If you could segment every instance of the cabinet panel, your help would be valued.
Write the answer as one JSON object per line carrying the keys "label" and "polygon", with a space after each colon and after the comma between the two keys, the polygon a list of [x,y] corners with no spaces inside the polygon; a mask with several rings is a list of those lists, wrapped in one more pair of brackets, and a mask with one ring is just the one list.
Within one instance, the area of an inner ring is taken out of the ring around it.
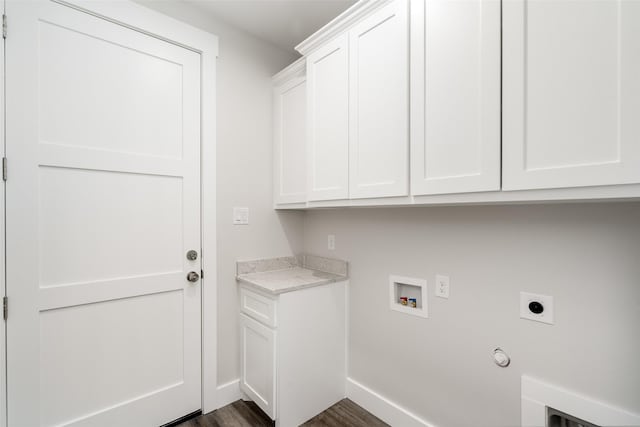
{"label": "cabinet panel", "polygon": [[281,426],[298,426],[345,397],[346,363],[346,318],[347,282],[339,282],[281,294],[278,308],[281,321],[278,328],[278,415]]}
{"label": "cabinet panel", "polygon": [[268,415],[274,420],[276,416],[275,395],[276,345],[276,332],[241,313],[240,318],[241,340],[241,389]]}
{"label": "cabinet panel", "polygon": [[503,120],[503,187],[507,190],[640,183],[640,82],[640,1],[568,1],[520,0],[504,2]]}
{"label": "cabinet panel", "polygon": [[356,25],[350,32],[350,58],[349,173],[350,199],[375,197],[403,196],[408,194],[408,31],[407,0],[396,0]]}
{"label": "cabinet panel", "polygon": [[306,79],[299,77],[274,88],[274,172],[275,204],[303,202],[306,200],[306,157],[305,153],[306,137]]}
{"label": "cabinet panel", "polygon": [[413,0],[411,23],[411,107],[412,131],[411,138],[412,194],[420,195],[500,190],[500,2],[496,0],[473,0],[461,1],[439,0]]}
{"label": "cabinet panel", "polygon": [[348,171],[349,141],[348,124],[349,120],[348,106],[349,80],[347,35],[343,34],[307,57],[308,134],[308,186],[308,200],[348,199]]}

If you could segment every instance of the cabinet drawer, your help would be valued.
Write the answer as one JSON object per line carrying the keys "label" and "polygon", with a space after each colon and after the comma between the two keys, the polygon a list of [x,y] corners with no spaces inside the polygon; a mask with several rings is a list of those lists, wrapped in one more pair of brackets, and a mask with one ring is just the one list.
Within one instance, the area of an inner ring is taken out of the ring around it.
{"label": "cabinet drawer", "polygon": [[262,295],[244,287],[240,287],[240,308],[241,312],[266,325],[272,327],[276,327],[276,300]]}

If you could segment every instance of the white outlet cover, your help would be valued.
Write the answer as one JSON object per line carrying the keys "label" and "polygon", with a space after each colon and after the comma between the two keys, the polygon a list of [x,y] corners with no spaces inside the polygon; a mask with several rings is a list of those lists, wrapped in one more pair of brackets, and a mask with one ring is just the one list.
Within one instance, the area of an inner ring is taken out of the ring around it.
{"label": "white outlet cover", "polygon": [[[520,292],[520,318],[544,323],[549,324],[554,324],[554,304],[552,296],[543,295],[524,292]],[[531,302],[539,302],[543,307],[543,312],[538,314],[532,312],[529,308]]]}
{"label": "white outlet cover", "polygon": [[327,246],[329,250],[335,250],[335,235],[331,234],[327,236]]}
{"label": "white outlet cover", "polygon": [[442,298],[448,299],[450,291],[450,285],[449,276],[441,275],[436,275],[435,290],[435,295]]}

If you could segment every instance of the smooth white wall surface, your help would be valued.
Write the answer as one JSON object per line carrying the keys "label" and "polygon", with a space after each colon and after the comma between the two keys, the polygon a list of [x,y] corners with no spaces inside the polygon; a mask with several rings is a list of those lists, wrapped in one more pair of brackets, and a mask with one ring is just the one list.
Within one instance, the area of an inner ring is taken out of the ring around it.
{"label": "smooth white wall surface", "polygon": [[[272,89],[271,76],[296,59],[293,55],[217,20],[208,13],[183,2],[155,0],[137,2],[216,35],[219,39],[220,52],[217,64],[217,169],[218,273],[217,277],[218,297],[218,384],[224,384],[239,377],[238,308],[235,263],[238,259],[265,258],[291,255],[302,250],[303,216],[301,212],[278,213],[273,210],[272,173]],[[245,206],[250,208],[250,225],[232,226],[232,210],[234,206]]]}
{"label": "smooth white wall surface", "polygon": [[[515,426],[520,424],[520,375],[525,374],[640,414],[640,370],[638,366],[640,323],[640,203],[594,204],[362,209],[310,211],[305,216],[305,250],[309,253],[346,259],[350,262],[350,315],[349,376],[439,427]],[[428,320],[389,310],[388,278],[391,273],[428,280],[429,316]],[[519,291],[552,295],[555,303],[555,326],[519,319]],[[434,297],[435,274],[450,275],[450,300]],[[492,350],[499,345],[513,358],[509,368],[499,368],[492,361]],[[327,233],[336,235],[336,251],[327,251]]]}

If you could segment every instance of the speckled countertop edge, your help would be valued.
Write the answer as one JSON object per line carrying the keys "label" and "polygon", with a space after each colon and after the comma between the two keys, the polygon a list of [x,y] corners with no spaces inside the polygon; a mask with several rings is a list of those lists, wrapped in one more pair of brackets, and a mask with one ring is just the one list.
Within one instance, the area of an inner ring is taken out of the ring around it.
{"label": "speckled countertop edge", "polygon": [[[243,283],[264,292],[274,295],[342,281],[348,279],[348,265],[346,261],[309,255],[294,257],[284,257],[244,261],[238,261],[236,278],[239,283]],[[291,282],[280,287],[270,286],[274,281]]]}

